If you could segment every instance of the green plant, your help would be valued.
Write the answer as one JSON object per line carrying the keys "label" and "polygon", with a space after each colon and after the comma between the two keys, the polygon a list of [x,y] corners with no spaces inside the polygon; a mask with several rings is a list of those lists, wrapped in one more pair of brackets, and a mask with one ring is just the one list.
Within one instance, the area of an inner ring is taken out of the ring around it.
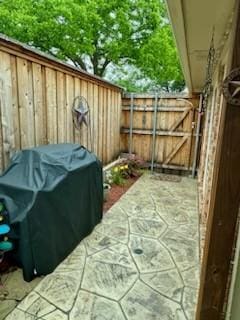
{"label": "green plant", "polygon": [[125,181],[124,177],[123,176],[119,166],[115,166],[117,167],[112,168],[111,172],[112,174],[112,180],[113,184],[120,185],[120,186],[124,185]]}
{"label": "green plant", "polygon": [[145,161],[141,158],[135,155],[129,155],[126,159],[125,158],[121,164],[121,166],[123,166],[127,167],[127,173],[129,177],[138,177],[142,175],[143,169],[147,169],[147,165]]}
{"label": "green plant", "polygon": [[112,81],[117,82],[124,77],[125,83],[119,83],[126,86],[133,91],[136,83],[135,70],[140,72],[140,79],[148,78],[153,81],[153,85],[148,89],[153,90],[156,86],[168,90],[175,86],[183,81],[183,77],[171,28],[170,22],[167,15],[167,9],[164,0],[78,0],[0,0],[0,32],[68,62],[84,70],[88,71]]}
{"label": "green plant", "polygon": [[128,178],[128,174],[127,176],[125,169],[127,169],[122,166],[117,166],[115,167],[111,170],[113,184],[120,185],[124,185],[125,183],[126,178]]}
{"label": "green plant", "polygon": [[143,159],[135,155],[131,155],[124,159],[123,159],[119,165],[112,168],[111,172],[110,174],[112,183],[118,185],[124,185],[126,180],[126,179],[136,177],[138,177],[142,175],[143,171],[147,166]]}

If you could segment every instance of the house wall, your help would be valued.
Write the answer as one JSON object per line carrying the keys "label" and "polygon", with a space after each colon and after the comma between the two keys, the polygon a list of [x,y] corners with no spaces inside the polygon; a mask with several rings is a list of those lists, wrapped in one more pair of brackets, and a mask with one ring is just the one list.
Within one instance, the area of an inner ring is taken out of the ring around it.
{"label": "house wall", "polygon": [[10,157],[15,151],[44,144],[61,143],[66,142],[79,143],[91,149],[89,132],[85,126],[79,131],[74,128],[72,118],[72,107],[74,98],[80,95],[85,97],[88,101],[90,108],[91,129],[93,138],[93,150],[104,163],[108,163],[119,155],[120,149],[120,125],[121,103],[121,88],[55,60],[31,50],[20,44],[0,39],[0,171],[8,165]]}
{"label": "house wall", "polygon": [[[203,117],[203,134],[201,147],[199,171],[198,172],[199,198],[199,211],[203,225],[205,226],[207,222],[210,202],[211,192],[214,180],[214,169],[217,165],[218,159],[216,158],[218,145],[221,143],[222,125],[225,115],[225,111],[226,105],[222,93],[222,85],[225,77],[229,74],[232,54],[233,43],[234,33],[233,35],[234,29],[232,25],[231,25],[224,36],[221,47],[216,49],[217,62],[216,63],[212,82],[213,88],[211,96],[208,102],[208,105],[205,113]],[[203,233],[206,230],[203,227]]]}
{"label": "house wall", "polygon": [[[223,129],[223,124],[225,120],[225,114],[227,105],[223,97],[222,90],[223,81],[231,71],[232,56],[232,52],[234,45],[234,39],[235,23],[229,23],[223,39],[222,45],[217,51],[217,57],[218,57],[213,78],[213,89],[204,118],[203,138],[202,143],[200,164],[198,177],[199,191],[199,208],[201,220],[201,226],[202,250],[204,241],[208,237],[204,236],[206,232],[211,233],[211,222],[209,218],[209,212],[211,203],[214,199],[214,194],[212,190],[215,184],[215,180],[217,173],[217,168],[219,167],[218,148],[221,148]],[[240,261],[238,260],[239,254],[239,248],[236,244],[240,241],[239,234],[239,216],[235,231],[235,243],[232,252],[232,261],[234,261],[229,271],[229,274],[227,288],[225,295],[225,304],[221,319],[230,320],[238,320],[240,311],[239,307],[240,279]]]}

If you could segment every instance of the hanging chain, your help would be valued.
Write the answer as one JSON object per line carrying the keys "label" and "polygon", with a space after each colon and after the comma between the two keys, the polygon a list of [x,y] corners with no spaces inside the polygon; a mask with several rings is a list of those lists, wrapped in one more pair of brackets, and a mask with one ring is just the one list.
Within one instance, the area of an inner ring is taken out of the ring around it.
{"label": "hanging chain", "polygon": [[212,83],[214,70],[215,60],[216,51],[214,45],[214,30],[212,38],[208,55],[207,64],[206,76],[205,83],[203,90],[203,112],[205,111],[208,105],[209,99],[209,98],[211,95],[213,88]]}

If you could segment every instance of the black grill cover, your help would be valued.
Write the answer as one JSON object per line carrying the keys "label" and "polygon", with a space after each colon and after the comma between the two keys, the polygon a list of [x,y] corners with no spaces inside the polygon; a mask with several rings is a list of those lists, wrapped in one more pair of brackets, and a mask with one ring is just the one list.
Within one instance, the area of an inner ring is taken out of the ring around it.
{"label": "black grill cover", "polygon": [[9,220],[11,228],[10,238],[14,239],[15,246],[14,255],[19,264],[23,269],[23,274],[26,281],[30,281],[36,272],[39,275],[45,275],[53,271],[58,264],[72,251],[83,238],[89,234],[102,217],[103,192],[102,173],[102,165],[95,155],[79,145],[71,144],[59,144],[43,146],[22,151],[13,157],[10,165],[0,178],[0,197],[9,212]]}

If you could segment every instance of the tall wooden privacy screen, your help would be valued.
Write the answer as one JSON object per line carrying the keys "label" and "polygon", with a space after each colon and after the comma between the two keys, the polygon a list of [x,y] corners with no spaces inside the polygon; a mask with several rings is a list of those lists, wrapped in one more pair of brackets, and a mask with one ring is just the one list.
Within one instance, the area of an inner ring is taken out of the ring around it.
{"label": "tall wooden privacy screen", "polygon": [[90,107],[92,124],[92,134],[94,138],[94,151],[105,164],[115,158],[120,153],[120,125],[121,103],[121,88],[79,70],[5,37],[0,35],[0,153],[0,169],[5,168],[9,161],[9,157],[17,150],[44,144],[67,142],[80,143],[90,148],[90,143],[87,137],[87,130],[83,127],[79,133],[73,126],[71,109],[74,98],[79,95],[84,96],[88,101]]}
{"label": "tall wooden privacy screen", "polygon": [[194,157],[198,115],[197,109],[198,107],[198,96],[192,99],[173,96],[133,95],[127,94],[123,99],[121,130],[122,134],[121,143],[121,147],[122,151],[129,151],[135,153],[155,166],[171,169],[191,170],[194,162]]}

